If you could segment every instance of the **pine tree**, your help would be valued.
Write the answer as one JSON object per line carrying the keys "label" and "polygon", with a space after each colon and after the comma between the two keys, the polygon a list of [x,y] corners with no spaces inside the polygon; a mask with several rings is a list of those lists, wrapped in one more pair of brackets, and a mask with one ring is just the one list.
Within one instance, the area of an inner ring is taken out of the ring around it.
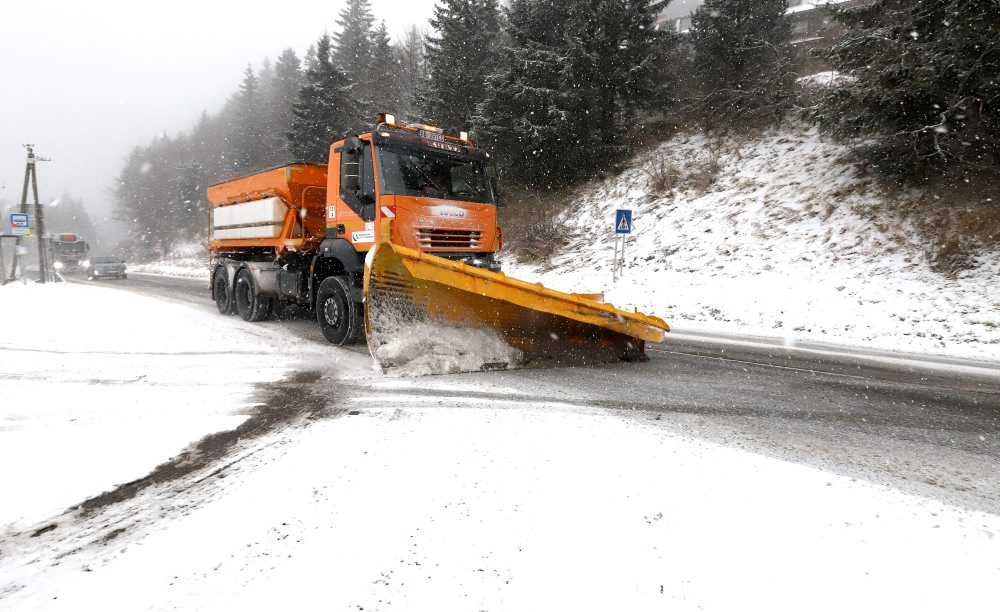
{"label": "pine tree", "polygon": [[567,66],[562,76],[562,87],[566,100],[564,104],[571,114],[578,144],[597,165],[624,161],[629,143],[626,137],[639,109],[664,106],[670,102],[670,84],[665,78],[664,66],[675,39],[669,33],[656,30],[656,17],[663,10],[664,2],[657,0],[603,0],[599,1],[572,2],[567,29]]}
{"label": "pine tree", "polygon": [[274,65],[270,87],[264,88],[264,107],[262,115],[265,119],[265,129],[266,165],[271,166],[283,163],[289,160],[288,141],[286,135],[292,128],[293,115],[293,107],[303,83],[300,61],[293,50],[288,48],[281,53]]}
{"label": "pine tree", "polygon": [[201,168],[206,177],[222,180],[231,176],[230,165],[226,158],[224,131],[224,122],[221,117],[213,117],[206,112],[203,112],[187,140],[189,148],[187,159],[196,161]]}
{"label": "pine tree", "polygon": [[399,80],[401,104],[399,110],[401,116],[412,118],[420,115],[417,105],[417,95],[419,90],[424,87],[426,79],[426,70],[424,52],[424,37],[415,26],[411,26],[402,39],[397,41],[396,47],[398,64],[400,71]]}
{"label": "pine tree", "polygon": [[[372,14],[370,0],[348,0],[346,6],[340,11],[337,23],[340,31],[333,35],[334,46],[333,59],[334,63],[342,72],[351,86],[349,93],[353,99],[366,108],[371,106],[375,94],[370,85],[371,75],[374,31],[374,18]],[[355,112],[360,115],[363,111],[358,107]]]}
{"label": "pine tree", "polygon": [[785,17],[786,0],[707,0],[693,15],[691,34],[693,72],[699,82],[700,95],[694,102],[694,108],[707,123],[729,127],[739,127],[752,123],[779,119],[788,108],[794,76],[790,69],[790,51],[788,46],[789,26]]}
{"label": "pine tree", "polygon": [[846,77],[837,88],[832,89],[819,109],[819,120],[834,127],[839,135],[864,140],[859,148],[864,157],[885,173],[924,181],[941,175],[965,178],[1000,173],[1000,11],[996,3],[973,0],[878,0],[866,6],[835,11],[836,18],[848,27],[840,39],[823,54]]}
{"label": "pine tree", "polygon": [[565,27],[570,17],[571,1],[548,2],[544,0],[512,0],[505,10],[506,24],[504,40],[497,70],[487,78],[487,95],[477,110],[476,127],[482,145],[490,149],[503,167],[513,170],[510,174],[527,184],[547,187],[565,182],[573,171],[573,162],[563,163],[574,151],[565,131],[571,127],[561,86],[561,76],[568,70]]}
{"label": "pine tree", "polygon": [[623,163],[628,148],[630,131],[637,109],[667,103],[669,89],[661,77],[671,37],[653,26],[663,3],[646,0],[513,0],[506,9],[505,39],[499,67],[488,79],[488,95],[480,107],[476,126],[486,145],[495,149],[498,159],[529,185],[553,188],[598,169]]}
{"label": "pine tree", "polygon": [[317,57],[316,44],[310,44],[306,51],[303,64],[305,71],[309,69],[315,64]]}
{"label": "pine tree", "polygon": [[115,216],[129,224],[131,236],[137,243],[166,250],[182,235],[178,227],[189,221],[180,214],[174,194],[170,191],[170,184],[178,157],[172,154],[176,147],[171,139],[164,136],[155,140],[151,145],[145,148],[136,148],[129,157],[125,167],[121,173],[116,191],[118,206]]}
{"label": "pine tree", "polygon": [[370,93],[369,101],[362,111],[362,117],[372,120],[377,112],[399,113],[402,105],[401,84],[401,71],[396,50],[390,40],[385,25],[383,21],[374,33],[371,61],[366,87]]}
{"label": "pine tree", "polygon": [[434,13],[430,23],[436,34],[428,38],[425,52],[429,78],[426,87],[419,97],[419,104],[430,120],[449,130],[467,129],[474,117],[477,105],[485,98],[486,78],[494,70],[496,41],[499,33],[499,11],[497,0],[441,0],[434,8]]}
{"label": "pine tree", "polygon": [[259,81],[252,68],[249,64],[245,71],[239,92],[235,95],[231,105],[232,111],[230,130],[227,139],[228,158],[232,169],[239,173],[246,173],[260,168],[264,155],[264,149]]}
{"label": "pine tree", "polygon": [[269,58],[266,55],[257,74],[259,91],[264,95],[270,90],[273,85],[274,73],[274,68]]}
{"label": "pine tree", "polygon": [[324,33],[316,43],[316,58],[305,74],[305,82],[293,107],[294,116],[288,137],[291,150],[297,161],[324,163],[328,160],[330,144],[344,136],[356,121],[352,113],[356,105],[349,95],[349,82],[331,60],[331,37]]}

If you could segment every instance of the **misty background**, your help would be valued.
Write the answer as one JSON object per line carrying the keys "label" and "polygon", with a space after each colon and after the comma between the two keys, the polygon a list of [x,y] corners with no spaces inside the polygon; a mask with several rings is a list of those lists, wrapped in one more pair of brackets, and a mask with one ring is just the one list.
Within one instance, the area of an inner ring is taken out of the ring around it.
{"label": "misty background", "polygon": [[[115,183],[130,151],[162,135],[173,136],[192,127],[204,110],[214,114],[240,86],[248,61],[257,69],[266,56],[273,62],[284,48],[292,47],[301,58],[322,30],[333,31],[338,13],[346,3],[303,0],[284,5],[255,0],[235,4],[182,0],[161,4],[110,1],[82,2],[57,0],[45,3],[4,3],[0,9],[0,92],[0,210],[20,203],[26,155],[23,143],[34,143],[36,154],[53,160],[38,164],[39,199],[44,203],[85,207],[96,226],[97,235],[87,237],[109,245],[124,236],[125,228],[113,220]],[[381,0],[371,5],[376,21],[384,21],[393,40],[414,24],[425,28],[434,0]],[[72,227],[50,227],[52,231],[78,230]]]}

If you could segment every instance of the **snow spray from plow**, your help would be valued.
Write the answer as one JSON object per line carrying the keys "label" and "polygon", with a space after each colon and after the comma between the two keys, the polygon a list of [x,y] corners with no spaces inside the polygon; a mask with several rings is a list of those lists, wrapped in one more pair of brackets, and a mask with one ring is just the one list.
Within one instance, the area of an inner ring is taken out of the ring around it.
{"label": "snow spray from plow", "polygon": [[389,223],[383,225],[380,240],[366,260],[364,282],[366,333],[371,354],[383,369],[399,366],[413,357],[412,342],[424,342],[436,336],[449,343],[460,337],[474,346],[464,357],[483,362],[456,364],[457,370],[498,369],[521,366],[570,365],[645,360],[645,341],[661,342],[670,328],[663,320],[636,312],[629,313],[579,294],[563,293],[493,272],[394,244],[389,239]]}

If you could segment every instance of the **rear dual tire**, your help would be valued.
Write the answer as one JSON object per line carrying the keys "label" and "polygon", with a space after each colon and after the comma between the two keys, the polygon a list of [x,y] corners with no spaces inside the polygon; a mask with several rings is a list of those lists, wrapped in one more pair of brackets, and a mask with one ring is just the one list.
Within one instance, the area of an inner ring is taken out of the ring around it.
{"label": "rear dual tire", "polygon": [[244,321],[253,322],[267,320],[271,315],[273,308],[273,298],[261,294],[250,270],[244,268],[238,272],[235,278],[233,294],[236,310]]}
{"label": "rear dual tire", "polygon": [[235,313],[235,301],[229,286],[227,270],[225,266],[218,266],[215,271],[212,280],[212,293],[219,312],[224,315],[230,315]]}

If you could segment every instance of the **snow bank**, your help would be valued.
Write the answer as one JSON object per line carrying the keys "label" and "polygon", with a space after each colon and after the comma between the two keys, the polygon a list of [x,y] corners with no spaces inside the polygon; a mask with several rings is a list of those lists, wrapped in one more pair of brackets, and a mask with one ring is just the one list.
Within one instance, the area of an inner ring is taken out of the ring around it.
{"label": "snow bank", "polygon": [[798,4],[791,6],[786,9],[786,14],[790,14],[817,9],[818,8],[823,8],[849,1],[847,0],[815,0],[813,1],[805,0]]}
{"label": "snow bank", "polygon": [[[627,171],[588,190],[557,220],[571,231],[571,246],[544,266],[504,262],[509,274],[565,291],[597,291],[604,287],[609,302],[658,315],[678,329],[704,330],[846,344],[889,350],[950,355],[1000,361],[1000,296],[995,289],[1000,270],[1000,253],[982,254],[976,267],[948,280],[931,270],[916,232],[883,213],[883,195],[850,164],[847,148],[830,142],[813,129],[797,128],[770,132],[757,140],[713,140],[701,134],[683,133],[635,161]],[[624,277],[612,283],[613,223],[616,208],[633,209],[634,233],[629,237]]]}
{"label": "snow bank", "polygon": [[210,271],[207,262],[198,260],[165,260],[165,261],[136,264],[128,264],[127,269],[128,273],[152,274],[188,278],[209,279]]}
{"label": "snow bank", "polygon": [[209,303],[202,309],[96,286],[15,284],[0,288],[0,365],[0,467],[0,531],[27,526],[115,486],[143,476],[193,442],[210,433],[237,427],[253,410],[255,383],[279,380],[300,362],[321,357],[279,331],[214,314]]}
{"label": "snow bank", "polygon": [[[4,608],[49,610],[242,609],[419,610],[733,610],[980,609],[994,600],[1000,560],[1000,519],[782,461],[674,435],[654,422],[628,419],[570,404],[539,404],[477,396],[473,391],[438,395],[380,392],[352,396],[345,405],[355,416],[319,420],[283,442],[258,449],[223,479],[211,479],[188,496],[135,505],[135,525],[104,546],[99,536],[120,524],[106,521],[24,564],[10,555],[0,561],[0,573],[11,585]],[[60,559],[58,550],[78,545],[81,549]]]}
{"label": "snow bank", "polygon": [[511,369],[523,365],[523,355],[521,351],[510,346],[493,330],[422,323],[410,325],[392,335],[391,341],[379,346],[373,356],[379,364],[391,364],[390,372],[404,376],[421,376],[476,371],[494,368]]}
{"label": "snow bank", "polygon": [[836,85],[842,85],[851,83],[856,81],[856,77],[844,74],[835,70],[830,71],[824,71],[800,77],[796,79],[797,83],[807,86],[821,88],[830,87]]}
{"label": "snow bank", "polygon": [[130,272],[191,278],[201,278],[208,279],[210,273],[209,264],[209,256],[203,243],[183,243],[174,246],[166,256],[159,261],[127,265]]}

